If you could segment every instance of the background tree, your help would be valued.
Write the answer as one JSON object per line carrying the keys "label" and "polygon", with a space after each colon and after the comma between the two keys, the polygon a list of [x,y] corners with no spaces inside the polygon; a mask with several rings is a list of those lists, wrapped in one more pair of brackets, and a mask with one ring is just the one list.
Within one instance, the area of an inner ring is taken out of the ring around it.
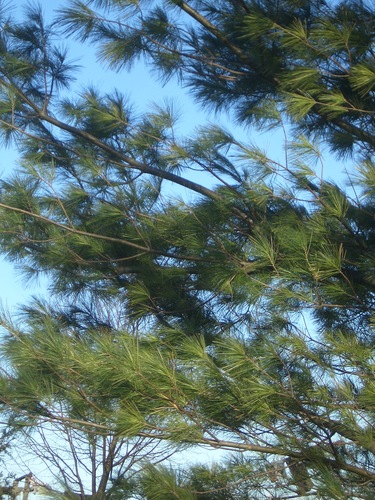
{"label": "background tree", "polygon": [[[8,331],[13,339],[3,346],[7,361],[12,359],[12,365],[3,364],[3,383],[9,383],[8,390],[3,391],[3,414],[8,420],[8,425],[5,429],[13,434],[13,442],[8,445],[8,462],[12,461],[12,448],[16,452],[15,457],[30,470],[37,491],[60,498],[59,490],[65,490],[65,498],[122,498],[127,495],[124,489],[140,462],[144,460],[158,462],[170,456],[172,449],[148,438],[120,436],[106,419],[111,407],[117,405],[109,394],[101,395],[88,388],[69,363],[64,368],[61,360],[70,358],[63,339],[85,339],[88,351],[95,349],[95,343],[90,343],[91,329],[103,336],[111,334],[111,328],[121,328],[121,313],[112,299],[110,305],[98,300],[93,304],[75,303],[75,323],[69,321],[61,304],[47,303],[36,301],[23,309],[21,316],[22,333],[8,321]],[[39,470],[42,463],[49,472],[47,478],[39,477]],[[38,364],[40,356],[44,359],[44,367]],[[55,478],[53,485],[47,485],[51,476]],[[34,400],[37,391],[39,395],[39,401]],[[40,463],[35,469],[35,459]],[[73,340],[70,349],[75,349]],[[54,357],[48,360],[48,353]]]}
{"label": "background tree", "polygon": [[[98,18],[84,3],[73,2],[73,9],[65,9],[61,21],[67,28],[104,41],[104,53],[114,62],[133,60],[139,50],[151,56],[165,72],[166,60],[176,56],[181,74],[202,97],[211,83],[214,103],[230,102],[240,118],[250,117],[282,126],[285,113],[298,129],[323,134],[339,152],[361,144],[360,172],[349,193],[314,173],[313,162],[323,165],[318,145],[301,136],[286,145],[285,162],[279,162],[214,125],[198,131],[195,137],[183,140],[176,132],[173,109],[157,108],[138,119],[118,91],[106,96],[91,88],[69,101],[57,88],[68,84],[71,66],[52,42],[53,28],[44,26],[39,9],[31,9],[24,25],[4,18],[1,73],[2,133],[20,144],[24,169],[2,183],[1,246],[8,257],[22,263],[29,275],[44,271],[51,276],[51,292],[65,298],[64,308],[27,308],[19,326],[4,316],[2,323],[8,334],[3,347],[5,363],[1,386],[1,401],[10,426],[62,422],[75,432],[112,434],[120,439],[144,438],[182,448],[198,444],[235,453],[229,460],[212,467],[194,466],[178,472],[153,464],[144,467],[137,481],[121,484],[142,498],[249,498],[311,496],[322,498],[371,498],[374,489],[373,390],[373,285],[374,263],[373,197],[375,181],[373,158],[373,36],[369,22],[375,15],[364,3],[346,2],[330,8],[322,2],[250,2],[201,5],[201,12],[182,2],[177,7],[192,17],[183,25],[164,24],[162,10],[147,15],[130,5],[143,24],[129,30],[121,17],[115,23]],[[122,325],[96,321],[95,309],[82,309],[79,304],[105,300],[122,308],[125,320]],[[195,195],[191,202],[178,200],[165,181],[188,189]],[[205,185],[191,180],[191,171],[212,175]],[[262,56],[269,66],[251,60]]]}

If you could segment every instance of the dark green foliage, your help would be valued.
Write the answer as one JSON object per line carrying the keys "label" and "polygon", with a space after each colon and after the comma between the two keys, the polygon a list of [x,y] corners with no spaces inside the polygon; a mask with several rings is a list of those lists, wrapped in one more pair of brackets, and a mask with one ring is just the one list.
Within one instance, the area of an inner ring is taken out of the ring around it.
{"label": "dark green foliage", "polygon": [[129,65],[141,55],[151,62],[162,77],[169,78],[174,71],[204,105],[220,110],[225,109],[235,114],[242,124],[248,120],[263,123],[275,119],[269,111],[269,100],[277,102],[293,121],[298,130],[325,137],[335,151],[346,153],[356,142],[363,148],[374,147],[373,97],[374,81],[373,48],[374,38],[373,25],[375,20],[371,4],[362,1],[328,2],[324,0],[280,1],[224,1],[212,3],[180,4],[174,1],[147,11],[141,16],[126,3],[114,14],[117,24],[108,18],[83,11],[81,4],[62,10],[64,28],[84,39],[88,37],[100,43],[100,56],[115,68]]}
{"label": "dark green foliage", "polygon": [[[119,90],[105,96],[92,87],[73,97],[59,96],[57,84],[69,83],[70,67],[53,46],[54,27],[44,28],[38,8],[29,10],[25,25],[2,18],[1,125],[5,138],[14,137],[22,155],[22,170],[1,182],[0,243],[3,254],[18,264],[28,277],[44,273],[50,278],[50,291],[58,300],[23,307],[19,322],[2,316],[4,369],[0,382],[1,407],[10,429],[43,429],[43,425],[62,425],[78,439],[103,448],[137,442],[133,453],[116,468],[116,455],[108,456],[109,465],[91,492],[111,497],[228,499],[313,497],[320,498],[372,498],[375,485],[374,386],[373,380],[375,251],[374,198],[375,189],[374,122],[373,10],[365,2],[273,1],[171,3],[148,7],[115,1],[73,2],[60,14],[59,27],[101,44],[100,57],[114,67],[128,66],[142,54],[166,79],[176,73],[206,105],[233,112],[240,123],[271,127],[291,122],[297,133],[285,146],[285,162],[215,126],[204,127],[188,139],[178,136],[173,106],[157,107],[138,118]],[[359,169],[351,174],[347,191],[314,172],[313,165],[324,162],[314,135],[328,143],[338,154],[357,153]],[[219,464],[174,468],[150,463],[174,451],[199,445],[234,453]],[[83,485],[64,476],[67,489],[83,492]]]}

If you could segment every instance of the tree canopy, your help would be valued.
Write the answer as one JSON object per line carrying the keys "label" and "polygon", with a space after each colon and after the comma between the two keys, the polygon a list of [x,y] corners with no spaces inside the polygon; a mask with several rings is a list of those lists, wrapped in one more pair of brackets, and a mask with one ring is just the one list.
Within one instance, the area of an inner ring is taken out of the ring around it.
{"label": "tree canopy", "polygon": [[[17,145],[23,166],[0,184],[0,245],[2,253],[20,266],[26,277],[48,274],[52,300],[36,300],[22,308],[18,319],[3,313],[2,374],[0,380],[1,412],[7,420],[3,438],[25,436],[40,455],[44,445],[51,457],[58,454],[47,434],[53,429],[63,432],[75,465],[68,470],[64,452],[57,466],[67,498],[213,499],[284,498],[372,498],[375,487],[374,452],[374,272],[375,114],[374,9],[365,2],[308,0],[136,3],[113,0],[87,2],[73,1],[59,12],[56,23],[45,25],[40,7],[29,7],[24,22],[11,19],[3,7],[0,53],[0,128],[4,141]],[[78,93],[72,85],[75,68],[55,39],[63,33],[98,44],[100,61],[121,71],[142,56],[164,80],[177,77],[203,105],[225,113],[241,127],[255,126],[265,130],[280,127],[285,133],[283,160],[236,136],[232,130],[210,124],[188,137],[178,133],[173,105],[158,106],[139,117],[119,90],[104,94],[91,86]],[[160,462],[172,453],[200,445],[229,452],[217,465],[195,464],[176,470]],[[326,143],[339,158],[350,154],[357,168],[348,173],[345,188],[323,176],[325,161],[321,149]],[[92,477],[87,492],[80,467]],[[75,452],[83,441],[88,453],[82,457]],[[181,193],[180,186],[192,193],[188,200]]]}

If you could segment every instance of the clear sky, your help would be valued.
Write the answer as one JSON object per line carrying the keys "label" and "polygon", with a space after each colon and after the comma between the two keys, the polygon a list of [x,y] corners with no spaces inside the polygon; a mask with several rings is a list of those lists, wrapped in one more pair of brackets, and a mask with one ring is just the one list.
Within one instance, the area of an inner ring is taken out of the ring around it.
{"label": "clear sky", "polygon": [[[133,102],[137,111],[145,111],[154,103],[161,103],[165,100],[173,100],[181,111],[184,131],[191,132],[196,125],[205,123],[207,115],[201,111],[187,95],[173,81],[164,86],[158,82],[155,75],[151,75],[146,66],[140,62],[129,72],[115,73],[96,61],[95,48],[88,44],[84,45],[65,38],[64,42],[69,48],[70,58],[82,67],[75,85],[77,92],[86,86],[92,86],[108,92],[117,88]],[[13,265],[6,261],[0,256],[0,300],[4,307],[13,307],[17,304],[24,303],[33,294],[43,294],[46,288],[46,282],[42,280],[35,282],[27,283],[22,278]],[[0,174],[2,178],[10,174],[17,166],[17,156],[16,151],[2,148],[0,156]],[[54,13],[59,7],[66,6],[68,2],[61,0],[42,0],[37,3],[42,5],[47,19],[52,19]],[[25,6],[29,3],[25,0],[14,0],[9,3],[13,6],[13,13],[21,17]]]}
{"label": "clear sky", "polygon": [[[145,111],[154,103],[161,103],[166,100],[172,100],[181,111],[181,124],[184,134],[190,134],[197,125],[201,125],[209,121],[221,121],[218,117],[203,111],[184,90],[173,81],[164,86],[159,83],[155,75],[150,74],[149,68],[142,62],[134,66],[130,72],[123,71],[119,73],[110,70],[96,61],[95,48],[88,43],[83,45],[71,39],[63,39],[62,43],[68,46],[71,59],[81,66],[80,73],[73,89],[79,91],[84,87],[91,86],[109,92],[116,88],[126,95],[135,106],[136,110],[140,112]],[[46,281],[26,283],[12,265],[4,261],[0,254],[0,300],[4,306],[14,307],[18,303],[24,303],[32,293],[43,293],[46,289]],[[256,133],[252,130],[237,129],[236,134],[241,133],[241,140],[251,140],[271,151],[272,155],[283,156],[283,139],[282,134],[273,135]],[[0,176],[3,177],[11,173],[17,165],[17,156],[15,151],[2,149],[0,156]],[[56,10],[68,4],[67,0],[39,0],[47,20],[52,20]],[[24,6],[30,3],[26,0],[9,0],[15,15],[22,17]],[[330,158],[329,163],[325,168],[328,173],[335,171],[335,181],[338,174],[344,168],[342,164]],[[222,117],[221,122],[226,127],[226,119]]]}
{"label": "clear sky", "polygon": [[[153,102],[160,103],[166,99],[172,99],[181,110],[184,132],[191,133],[195,127],[208,121],[218,121],[217,117],[202,112],[189,96],[173,81],[163,87],[157,81],[155,75],[150,75],[147,67],[143,64],[136,65],[130,73],[123,72],[116,73],[107,69],[96,61],[95,54],[95,48],[88,44],[83,46],[70,40],[64,40],[71,52],[71,58],[77,61],[82,67],[76,86],[77,91],[85,86],[91,85],[105,91],[110,91],[117,88],[129,98],[140,112],[147,110]],[[38,283],[32,283],[26,286],[20,275],[11,264],[7,263],[0,256],[0,299],[5,307],[14,308],[16,304],[26,303],[32,294],[44,295],[47,291],[47,284],[42,280]],[[254,132],[241,130],[242,138],[251,135],[252,141],[266,147],[270,146],[273,153],[282,155],[283,144],[281,135],[270,136],[266,134],[254,134]],[[15,151],[2,149],[0,156],[0,173],[1,177],[9,175],[17,165],[17,156]],[[61,0],[43,0],[39,2],[43,7],[47,18],[51,18],[54,10],[67,5],[67,1]],[[21,16],[23,8],[27,2],[23,0],[10,0],[16,14]],[[221,118],[224,125],[225,119]]]}
{"label": "clear sky", "polygon": [[[62,43],[68,46],[71,59],[82,67],[73,89],[79,91],[84,87],[91,86],[109,92],[116,88],[129,97],[130,102],[134,103],[136,110],[140,112],[145,111],[154,103],[162,104],[166,100],[172,100],[181,112],[181,126],[184,134],[192,133],[195,128],[210,121],[219,122],[226,127],[228,120],[203,111],[184,90],[172,80],[162,87],[155,74],[150,74],[149,68],[142,62],[135,65],[130,72],[123,71],[119,73],[110,70],[103,64],[96,61],[95,47],[88,43],[84,45],[71,39],[63,39]],[[13,265],[7,262],[0,255],[0,300],[3,306],[14,308],[16,304],[24,303],[33,294],[43,294],[46,290],[46,282],[42,280],[27,283]],[[0,176],[3,177],[10,174],[17,166],[17,155],[14,150],[2,149],[0,156]],[[57,9],[67,6],[68,2],[63,0],[42,0],[38,2],[42,7],[47,20],[52,20]],[[266,134],[256,134],[256,141],[269,146],[272,142],[272,149],[282,151],[281,135],[278,141]],[[25,6],[31,3],[25,0],[13,0],[8,3],[13,6],[13,14],[22,18]],[[250,132],[253,140],[254,131],[245,131],[241,129],[241,138],[245,141]]]}
{"label": "clear sky", "polygon": [[[181,112],[181,124],[184,134],[192,133],[198,125],[202,125],[209,121],[220,121],[217,116],[209,115],[201,110],[186,93],[173,80],[163,87],[157,80],[155,75],[151,75],[147,67],[141,63],[135,66],[130,73],[125,72],[117,73],[109,70],[96,61],[95,48],[88,44],[84,46],[69,39],[63,42],[70,48],[70,57],[82,66],[79,76],[74,88],[78,91],[87,86],[92,86],[108,92],[116,88],[129,97],[139,112],[145,111],[154,103],[161,103],[166,99],[174,101]],[[26,304],[33,294],[42,295],[47,295],[47,282],[42,279],[37,282],[25,283],[20,274],[11,263],[7,262],[0,255],[0,300],[3,306],[12,310],[17,310],[17,305]],[[0,156],[0,174],[1,178],[8,176],[17,168],[18,158],[15,150],[2,148]],[[54,11],[62,6],[66,6],[68,2],[63,0],[42,0],[38,2],[42,5],[47,19],[52,19]],[[19,457],[15,457],[15,461],[9,461],[9,472],[15,472],[15,462],[18,464],[21,475],[28,467],[26,457],[22,451]],[[22,18],[24,6],[29,3],[25,0],[11,0],[9,4],[13,6],[13,11],[16,16]],[[42,465],[33,463],[33,472],[45,481],[48,476],[46,467]],[[201,448],[196,455],[190,454],[190,460],[203,459],[207,461],[211,455],[213,460],[218,458],[217,453],[203,454]],[[224,117],[221,124],[226,125]],[[270,140],[263,136],[263,141]],[[242,131],[243,136],[247,134]]]}
{"label": "clear sky", "polygon": [[[183,90],[173,80],[164,86],[159,83],[155,75],[151,75],[147,67],[141,63],[135,65],[129,73],[125,72],[117,73],[107,69],[104,65],[96,62],[95,47],[64,39],[64,43],[68,46],[71,58],[78,64],[82,66],[74,87],[78,91],[87,86],[93,86],[103,91],[110,91],[116,88],[126,95],[140,113],[148,110],[153,103],[161,103],[166,100],[172,100],[181,111],[181,124],[184,134],[191,134],[196,127],[211,121],[220,122],[219,117],[204,113]],[[48,282],[42,279],[26,283],[13,264],[6,261],[0,256],[0,302],[2,306],[14,312],[18,305],[27,303],[33,295],[43,296],[48,295]],[[0,178],[10,175],[18,166],[18,157],[15,150],[2,148],[0,155]],[[8,472],[24,474],[30,466],[28,459],[23,449],[18,456],[14,456],[14,460],[10,460],[4,466],[9,468]],[[47,19],[52,19],[54,11],[62,6],[66,6],[68,2],[63,0],[42,0],[38,3],[42,5]],[[206,460],[218,460],[217,452],[205,452],[200,449],[195,452],[190,452],[189,461]],[[48,481],[49,475],[47,467],[41,463],[32,462],[33,473],[42,481]],[[28,4],[27,0],[10,0],[14,14],[22,18],[24,6]],[[178,454],[173,460],[180,460]],[[225,126],[225,119],[221,120]]]}

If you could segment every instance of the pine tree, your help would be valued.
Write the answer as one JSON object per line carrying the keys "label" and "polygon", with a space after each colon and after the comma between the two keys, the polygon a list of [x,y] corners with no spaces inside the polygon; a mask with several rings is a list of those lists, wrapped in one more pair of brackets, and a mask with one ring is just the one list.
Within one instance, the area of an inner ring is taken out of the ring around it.
{"label": "pine tree", "polygon": [[[119,69],[144,53],[167,78],[176,72],[198,97],[220,110],[230,108],[245,127],[249,119],[261,127],[293,125],[295,134],[286,145],[284,163],[253,145],[247,145],[219,126],[204,127],[191,138],[178,137],[173,107],[159,107],[138,118],[119,91],[103,95],[92,87],[70,99],[65,94],[73,67],[53,42],[55,26],[44,26],[40,10],[32,7],[24,24],[2,17],[0,126],[4,137],[19,145],[23,169],[2,182],[0,244],[3,253],[22,266],[27,277],[47,272],[59,303],[25,305],[18,322],[3,315],[4,340],[0,400],[10,429],[43,429],[43,425],[65,425],[70,433],[160,444],[160,460],[165,446],[178,450],[201,445],[232,452],[219,465],[195,465],[177,470],[153,463],[143,466],[135,481],[128,475],[119,476],[118,491],[99,492],[109,498],[136,494],[145,499],[192,498],[217,499],[314,497],[321,498],[372,498],[374,489],[374,382],[373,378],[374,306],[374,121],[373,10],[363,2],[341,2],[332,7],[321,1],[250,2],[174,3],[141,12],[139,5],[98,1],[89,3],[108,8],[108,21],[80,1],[61,12],[60,26],[101,43],[101,56]],[[348,177],[351,187],[345,190],[316,173],[324,163],[317,135],[338,153],[357,153],[359,168]],[[178,185],[194,193],[192,201],[177,200]],[[212,176],[204,185],[190,179],[192,170]],[[180,10],[185,14],[178,23],[172,20]]]}
{"label": "pine tree", "polygon": [[[357,144],[363,149],[374,148],[374,122],[367,115],[373,115],[374,105],[372,93],[374,86],[374,72],[373,33],[374,15],[372,3],[361,0],[333,2],[322,0],[264,0],[204,2],[198,1],[190,3],[178,0],[158,4],[152,9],[140,2],[135,6],[127,2],[99,0],[93,2],[71,2],[71,6],[62,10],[62,23],[67,33],[74,33],[82,40],[89,40],[98,43],[99,58],[118,69],[129,66],[138,58],[144,57],[165,80],[176,74],[204,106],[220,110],[228,110],[240,123],[279,124],[279,111],[287,114],[298,131],[324,138],[334,150],[345,154]],[[109,10],[111,15],[99,15],[89,7],[90,3]]]}

